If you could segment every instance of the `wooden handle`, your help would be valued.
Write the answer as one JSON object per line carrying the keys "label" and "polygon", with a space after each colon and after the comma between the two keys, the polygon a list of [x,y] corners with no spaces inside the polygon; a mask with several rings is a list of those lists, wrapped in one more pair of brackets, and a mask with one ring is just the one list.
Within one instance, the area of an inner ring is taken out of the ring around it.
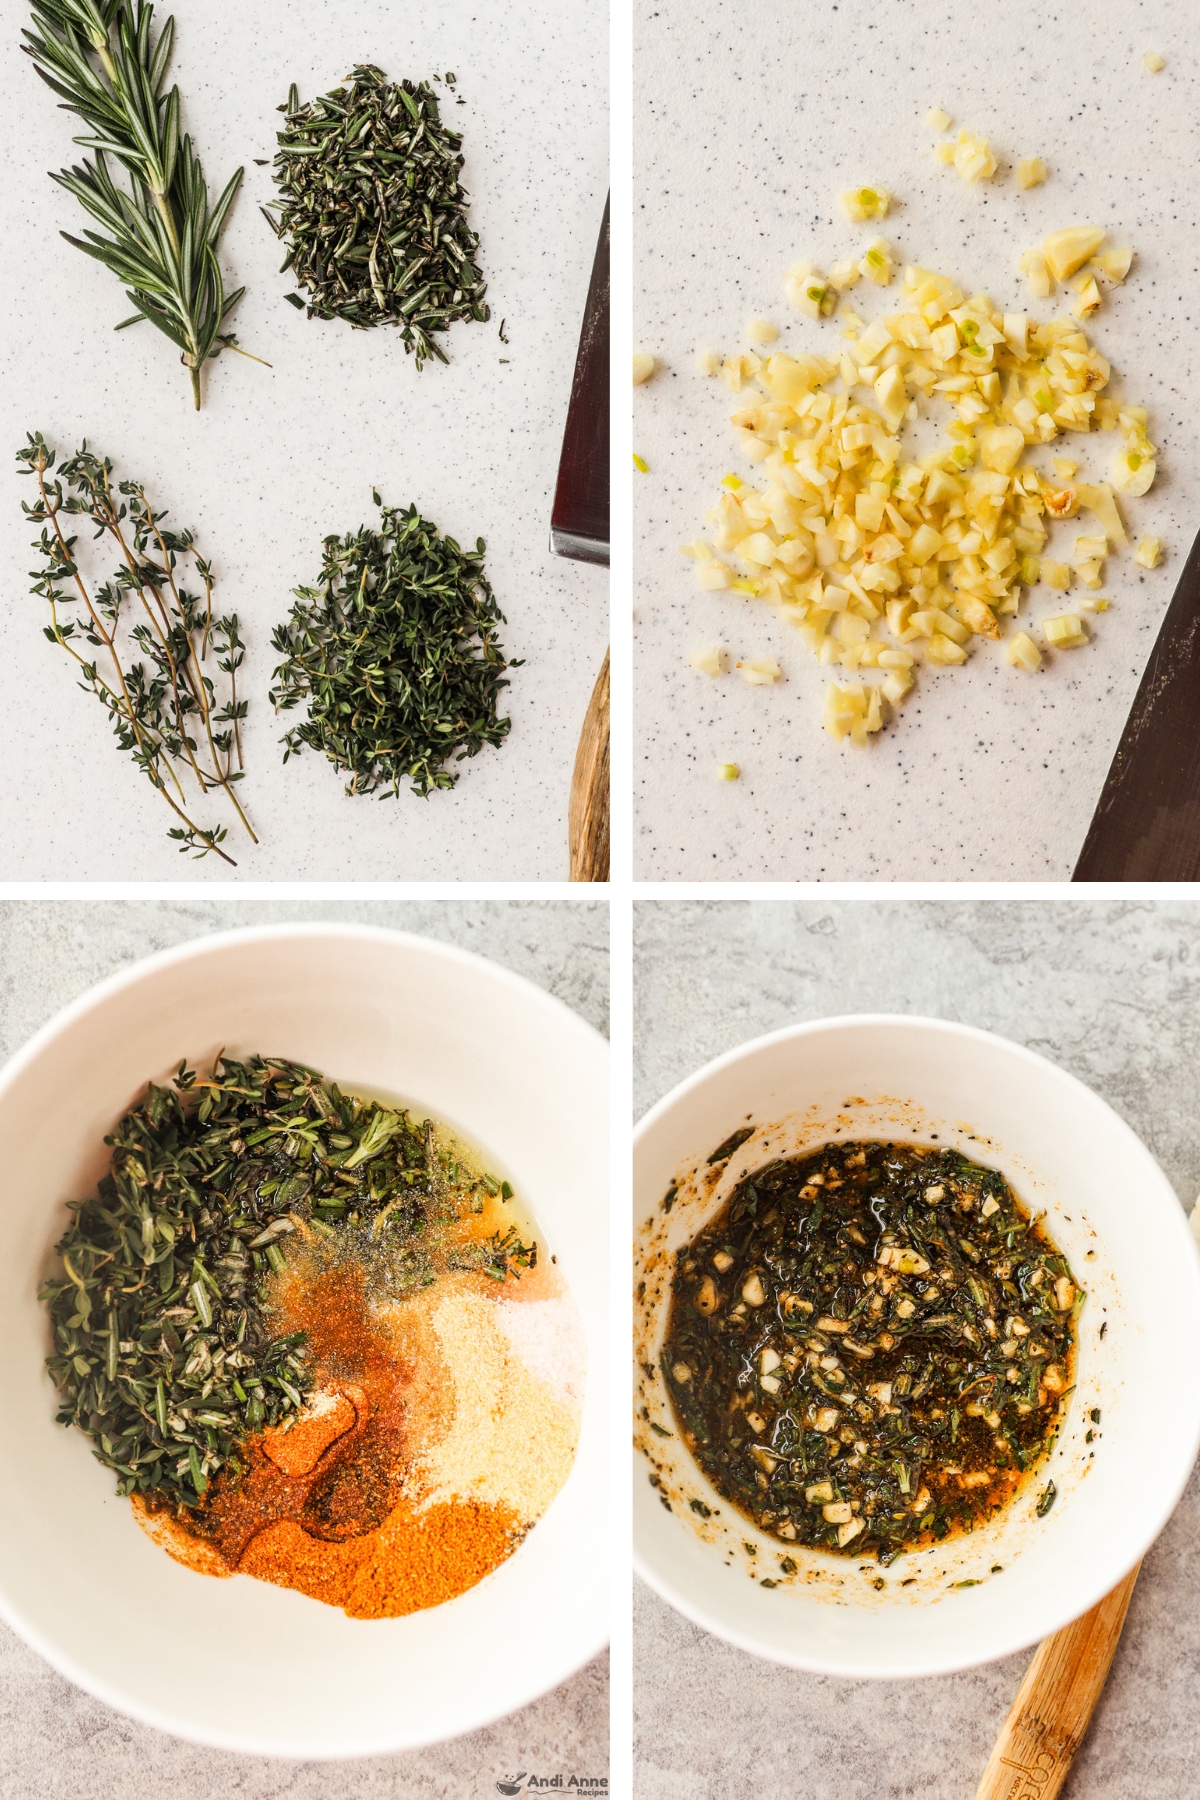
{"label": "wooden handle", "polygon": [[1092,1611],[1040,1643],[999,1735],[977,1791],[976,1800],[1055,1800],[1066,1778],[1108,1674],[1140,1568],[1140,1563]]}
{"label": "wooden handle", "polygon": [[568,820],[571,882],[608,882],[610,873],[610,820],[609,801],[610,779],[610,713],[609,656],[607,652],[591,696],[578,747],[571,785]]}

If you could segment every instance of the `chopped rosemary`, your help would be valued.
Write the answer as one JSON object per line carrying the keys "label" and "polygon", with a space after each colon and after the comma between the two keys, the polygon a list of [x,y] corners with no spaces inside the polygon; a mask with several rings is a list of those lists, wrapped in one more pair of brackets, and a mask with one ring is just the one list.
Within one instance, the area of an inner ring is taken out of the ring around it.
{"label": "chopped rosemary", "polygon": [[[479,239],[467,224],[467,197],[461,185],[461,138],[441,124],[438,99],[428,83],[392,83],[373,65],[358,65],[342,87],[302,107],[294,84],[290,90],[275,168],[281,196],[264,215],[289,248],[281,272],[291,270],[307,294],[308,317],[341,318],[357,328],[395,324],[419,371],[429,356],[448,361],[436,338],[458,319],[489,320],[485,283],[475,260]],[[303,310],[305,299],[289,293],[288,302]]]}

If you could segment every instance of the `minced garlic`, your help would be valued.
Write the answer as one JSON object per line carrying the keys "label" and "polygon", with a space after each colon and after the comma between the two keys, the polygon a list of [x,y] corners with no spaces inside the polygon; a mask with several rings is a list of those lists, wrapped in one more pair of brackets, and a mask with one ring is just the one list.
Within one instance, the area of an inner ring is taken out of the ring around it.
{"label": "minced garlic", "polygon": [[840,203],[848,218],[855,223],[885,218],[889,209],[890,197],[886,190],[876,185],[843,191],[839,196]]}
{"label": "minced garlic", "polygon": [[692,668],[713,678],[718,677],[725,672],[727,661],[727,653],[723,646],[709,645],[698,649],[692,652],[689,659]]}
{"label": "minced garlic", "polygon": [[[915,664],[954,666],[968,661],[983,640],[1004,639],[1029,587],[1040,580],[1052,589],[1099,590],[1105,558],[1127,542],[1113,490],[1141,494],[1155,477],[1155,452],[1146,435],[1146,411],[1108,397],[1109,364],[1070,316],[1042,324],[996,311],[985,294],[968,297],[948,277],[910,266],[901,275],[899,310],[862,327],[833,357],[783,353],[739,358],[734,390],[745,397],[732,419],[737,447],[762,472],[757,485],[730,474],[708,519],[708,540],[687,546],[701,585],[764,601],[797,630],[822,665],[852,675],[827,689],[824,725],[835,739],[864,743],[913,687]],[[1076,480],[1078,461],[1058,457],[1052,480],[1023,460],[1030,448],[1097,427],[1123,434],[1110,485]],[[920,458],[906,451],[899,435],[923,398],[937,398],[954,410],[947,439]],[[1043,622],[1044,641],[1057,649],[1089,642],[1079,611]],[[1081,515],[1071,561],[1043,557],[1052,523]],[[1017,668],[1037,669],[1043,654],[1026,631],[1015,632],[1005,652]],[[1097,248],[1078,241],[1061,249],[1059,268]],[[774,681],[778,675],[748,673],[764,658],[738,665],[746,679]],[[808,263],[789,278],[825,287]],[[1099,612],[1107,602],[1080,599],[1080,606]],[[878,669],[879,685],[853,678]],[[823,301],[807,296],[818,318]]]}
{"label": "minced garlic", "polygon": [[1028,189],[1045,182],[1047,175],[1046,165],[1041,157],[1034,157],[1018,161],[1018,184],[1023,189]]}
{"label": "minced garlic", "polygon": [[716,375],[721,365],[721,357],[714,351],[704,347],[696,352],[695,363],[698,372],[707,377]]}
{"label": "minced garlic", "polygon": [[745,680],[752,685],[770,685],[781,679],[782,671],[777,661],[770,656],[761,655],[737,663],[736,667]]}
{"label": "minced garlic", "polygon": [[941,132],[948,131],[953,122],[951,116],[943,108],[935,107],[928,113],[926,122],[934,131]]}
{"label": "minced garlic", "polygon": [[939,160],[954,167],[966,183],[973,184],[980,180],[990,180],[995,173],[998,165],[986,139],[968,131],[965,127],[960,129],[955,140],[938,144],[935,153]]}
{"label": "minced garlic", "polygon": [[1161,540],[1155,536],[1147,535],[1140,540],[1134,553],[1134,561],[1144,568],[1151,569],[1157,567],[1162,558],[1162,547]]}
{"label": "minced garlic", "polygon": [[1155,73],[1161,71],[1165,64],[1164,59],[1157,52],[1148,51],[1144,54],[1143,62],[1146,69],[1150,72]]}
{"label": "minced garlic", "polygon": [[655,358],[647,353],[634,353],[632,360],[632,373],[633,385],[640,385],[644,383],[654,374],[656,366]]}
{"label": "minced garlic", "polygon": [[778,339],[779,333],[778,328],[770,321],[763,318],[755,317],[748,322],[746,329],[746,337],[753,343],[760,345],[766,345],[774,342]]}
{"label": "minced garlic", "polygon": [[734,762],[724,762],[717,765],[717,779],[725,781],[736,781],[740,775],[740,767]]}

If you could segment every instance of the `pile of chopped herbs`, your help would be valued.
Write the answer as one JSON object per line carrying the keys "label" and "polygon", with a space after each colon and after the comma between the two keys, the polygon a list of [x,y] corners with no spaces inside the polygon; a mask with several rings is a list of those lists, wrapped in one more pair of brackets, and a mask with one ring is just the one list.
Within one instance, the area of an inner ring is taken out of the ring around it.
{"label": "pile of chopped herbs", "polygon": [[57,1246],[65,1271],[40,1289],[53,1323],[55,1352],[46,1362],[60,1394],[59,1423],[78,1426],[93,1439],[96,1457],[118,1474],[118,1491],[195,1507],[219,1469],[239,1467],[238,1445],[245,1435],[282,1422],[302,1406],[313,1385],[302,1334],[272,1335],[267,1290],[271,1272],[285,1269],[289,1238],[341,1240],[348,1253],[369,1261],[392,1297],[431,1283],[441,1268],[473,1269],[500,1281],[536,1263],[536,1246],[522,1244],[515,1229],[466,1242],[453,1228],[463,1216],[483,1210],[484,1193],[510,1198],[510,1186],[467,1169],[453,1143],[436,1135],[433,1124],[344,1093],[313,1070],[279,1059],[254,1057],[243,1063],[220,1057],[207,1078],[181,1064],[170,1088],[153,1085],[110,1135],[111,1165],[94,1199],[72,1204],[74,1221]]}
{"label": "pile of chopped herbs", "polygon": [[403,780],[420,796],[455,785],[459,774],[445,765],[474,756],[487,744],[499,748],[510,729],[510,718],[497,716],[507,662],[497,639],[496,624],[505,622],[483,570],[484,540],[468,553],[410,506],[406,512],[387,507],[372,493],[382,512],[379,530],[364,526],[342,539],[327,537],[318,586],[298,588],[288,621],[276,629],[271,643],[286,659],[276,668],[271,700],[281,712],[308,701],[307,719],[284,734],[285,760],[307,746],[321,751],[349,779],[347,794],[369,794],[380,789],[398,796]]}
{"label": "pile of chopped herbs", "polygon": [[726,1206],[677,1257],[662,1365],[682,1437],[715,1488],[763,1529],[786,1541],[890,1562],[904,1550],[969,1530],[1003,1507],[1058,1435],[1072,1381],[1074,1322],[1085,1298],[1043,1227],[1023,1210],[1002,1175],[949,1150],[863,1141],[827,1147],[815,1155],[771,1163],[740,1182]]}
{"label": "pile of chopped herbs", "polygon": [[[341,88],[301,107],[296,86],[290,89],[275,167],[281,197],[265,216],[289,247],[283,266],[307,292],[308,317],[343,318],[356,327],[395,324],[419,370],[430,355],[448,361],[435,337],[457,319],[487,320],[486,285],[475,260],[479,240],[467,223],[467,196],[461,185],[461,138],[440,123],[438,98],[427,83],[391,83],[376,66],[359,65]],[[302,309],[306,299],[292,293],[287,299]]]}

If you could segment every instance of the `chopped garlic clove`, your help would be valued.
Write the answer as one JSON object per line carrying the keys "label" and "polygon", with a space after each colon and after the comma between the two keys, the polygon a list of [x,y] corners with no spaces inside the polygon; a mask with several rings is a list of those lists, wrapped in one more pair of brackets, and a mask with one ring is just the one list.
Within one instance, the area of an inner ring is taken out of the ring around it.
{"label": "chopped garlic clove", "polygon": [[1153,483],[1156,472],[1156,459],[1128,447],[1115,457],[1111,472],[1113,487],[1118,491],[1136,498],[1145,494]]}
{"label": "chopped garlic clove", "polygon": [[1087,225],[1066,228],[1051,234],[1043,240],[1041,249],[1051,276],[1058,281],[1064,281],[1079,270],[1082,266],[1099,248],[1105,234],[1102,228]]}
{"label": "chopped garlic clove", "polygon": [[723,646],[709,645],[698,649],[692,652],[689,659],[692,668],[713,678],[720,676],[725,672],[727,665],[727,652]]}
{"label": "chopped garlic clove", "polygon": [[1025,632],[1017,632],[1008,642],[1005,648],[1006,659],[1013,666],[1035,671],[1041,666],[1042,656],[1035,642]]}
{"label": "chopped garlic clove", "polygon": [[1077,614],[1056,615],[1043,621],[1042,629],[1047,642],[1057,649],[1078,647],[1088,644],[1089,640],[1081,617]]}
{"label": "chopped garlic clove", "polygon": [[710,349],[701,349],[696,352],[695,363],[698,372],[705,376],[710,377],[716,375],[720,367],[721,360],[718,354]]}
{"label": "chopped garlic clove", "polygon": [[890,197],[885,189],[877,186],[866,186],[861,188],[846,190],[839,194],[840,203],[848,218],[857,223],[884,218],[889,210]]}
{"label": "chopped garlic clove", "polygon": [[1047,176],[1046,166],[1040,156],[1021,160],[1018,164],[1018,184],[1023,189],[1029,189],[1044,182]]}
{"label": "chopped garlic clove", "polygon": [[762,655],[737,663],[736,667],[746,681],[752,685],[768,685],[778,681],[782,675],[782,671],[778,663],[770,656]]}
{"label": "chopped garlic clove", "polygon": [[632,373],[634,386],[643,384],[654,374],[656,367],[656,359],[648,353],[635,353],[632,360],[633,366]]}
{"label": "chopped garlic clove", "polygon": [[1052,290],[1052,283],[1046,258],[1039,250],[1031,249],[1024,252],[1019,259],[1018,266],[1025,279],[1034,298],[1047,298]]}
{"label": "chopped garlic clove", "polygon": [[1161,71],[1165,64],[1164,60],[1161,55],[1154,51],[1148,51],[1144,54],[1143,62],[1146,69],[1150,72],[1155,73]]}
{"label": "chopped garlic clove", "polygon": [[1162,547],[1161,540],[1154,536],[1147,535],[1140,540],[1134,553],[1134,561],[1147,569],[1152,569],[1158,566],[1162,559]]}
{"label": "chopped garlic clove", "polygon": [[731,579],[730,571],[724,563],[714,559],[698,562],[695,571],[696,585],[704,591],[721,591],[729,588]]}
{"label": "chopped garlic clove", "polygon": [[884,422],[892,432],[898,431],[908,404],[908,398],[902,371],[899,367],[894,366],[883,371],[874,383],[874,391]]}
{"label": "chopped garlic clove", "polygon": [[984,467],[989,470],[1006,474],[1010,473],[1016,465],[1024,449],[1025,443],[1023,432],[1017,426],[997,426],[983,430],[979,437],[981,458]]}
{"label": "chopped garlic clove", "polygon": [[952,117],[943,109],[935,106],[927,115],[926,122],[933,131],[942,132],[949,130],[952,124]]}
{"label": "chopped garlic clove", "polygon": [[1054,589],[1065,591],[1070,586],[1071,570],[1069,565],[1063,562],[1042,558],[1040,562],[1040,579],[1048,586]]}
{"label": "chopped garlic clove", "polygon": [[718,780],[732,782],[740,778],[740,768],[736,763],[724,762],[717,765],[716,775]]}
{"label": "chopped garlic clove", "polygon": [[[828,277],[828,284],[840,293],[854,286],[860,278],[860,270],[858,262],[852,259],[843,259],[831,265]],[[856,326],[862,322],[847,308],[845,314],[848,324]]]}
{"label": "chopped garlic clove", "polygon": [[1101,294],[1097,283],[1093,277],[1088,277],[1079,287],[1077,300],[1071,311],[1075,316],[1084,319],[1091,317],[1101,306]]}
{"label": "chopped garlic clove", "polygon": [[986,139],[970,132],[964,127],[959,130],[952,152],[953,165],[964,181],[972,185],[980,180],[990,180],[998,166]]}
{"label": "chopped garlic clove", "polygon": [[778,328],[770,321],[763,318],[755,318],[750,319],[746,328],[746,336],[751,342],[762,345],[773,343],[779,336]]}
{"label": "chopped garlic clove", "polygon": [[1110,284],[1117,285],[1121,284],[1128,274],[1132,262],[1133,252],[1129,247],[1115,247],[1100,253],[1096,260],[1103,275]]}
{"label": "chopped garlic clove", "polygon": [[892,280],[894,268],[889,247],[883,240],[877,238],[869,246],[857,266],[860,274],[865,278],[877,285],[888,285]]}
{"label": "chopped garlic clove", "polygon": [[810,318],[817,320],[829,312],[836,301],[836,294],[809,263],[801,263],[794,266],[785,283],[785,293],[789,302]]}

